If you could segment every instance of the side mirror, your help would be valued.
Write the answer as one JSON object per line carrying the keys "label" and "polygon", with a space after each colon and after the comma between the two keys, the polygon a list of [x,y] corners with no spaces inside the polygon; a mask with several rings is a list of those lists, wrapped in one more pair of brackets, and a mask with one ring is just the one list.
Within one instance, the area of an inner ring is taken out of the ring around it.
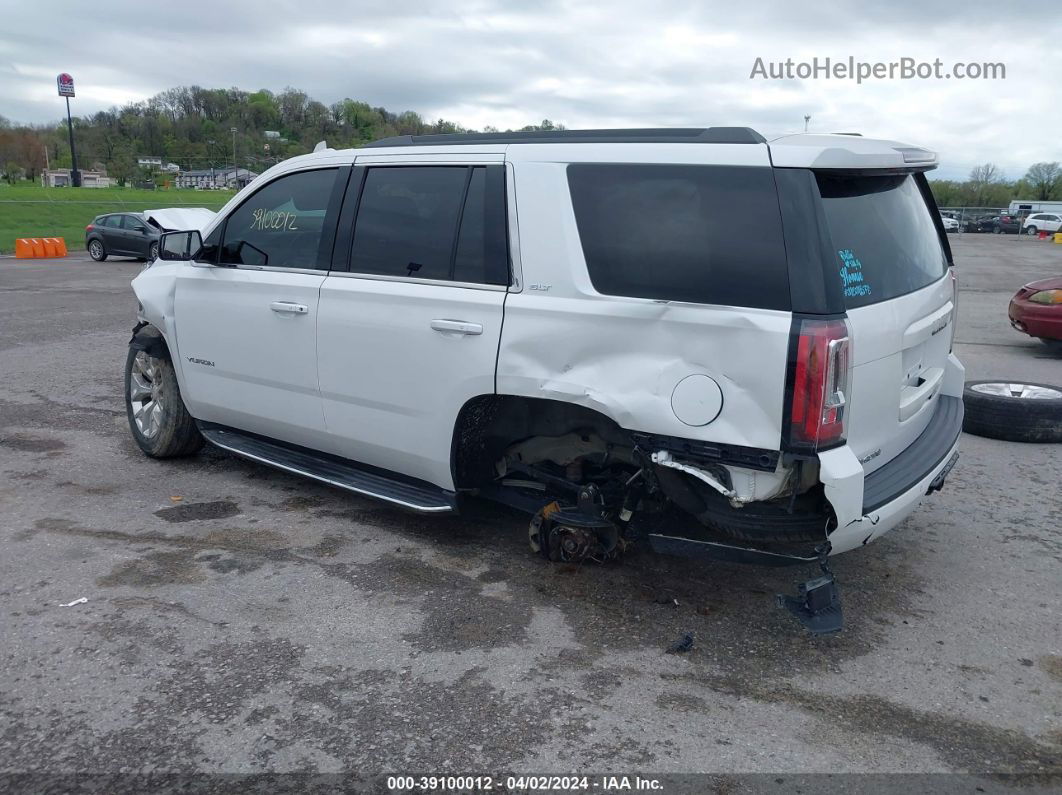
{"label": "side mirror", "polygon": [[135,231],[142,233],[146,232],[146,228],[142,225],[135,225],[131,228]]}
{"label": "side mirror", "polygon": [[195,259],[199,254],[202,248],[202,240],[200,231],[196,230],[189,231],[171,232],[161,235],[159,245],[159,259],[166,261],[186,261]]}

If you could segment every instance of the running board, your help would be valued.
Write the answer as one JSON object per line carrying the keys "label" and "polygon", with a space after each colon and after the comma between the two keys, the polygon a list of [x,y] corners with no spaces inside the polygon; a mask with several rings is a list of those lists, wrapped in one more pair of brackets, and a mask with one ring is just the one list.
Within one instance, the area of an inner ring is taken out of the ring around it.
{"label": "running board", "polygon": [[235,430],[204,425],[200,430],[204,438],[213,445],[247,459],[262,463],[278,469],[311,478],[360,495],[377,499],[420,513],[450,513],[456,511],[456,494],[426,483],[403,481],[359,466],[347,460],[242,433]]}

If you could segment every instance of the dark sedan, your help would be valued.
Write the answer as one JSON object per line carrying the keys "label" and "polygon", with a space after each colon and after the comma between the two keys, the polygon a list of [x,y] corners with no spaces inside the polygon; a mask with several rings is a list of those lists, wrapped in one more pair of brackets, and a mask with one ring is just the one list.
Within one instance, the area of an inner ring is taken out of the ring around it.
{"label": "dark sedan", "polygon": [[97,216],[86,228],[85,235],[86,248],[93,260],[102,261],[109,256],[126,256],[148,261],[152,261],[157,258],[159,239],[162,231],[151,223],[140,213],[114,213]]}
{"label": "dark sedan", "polygon": [[1062,276],[1027,283],[1011,300],[1008,312],[1011,324],[1018,331],[1040,339],[1053,348],[1062,349]]}
{"label": "dark sedan", "polygon": [[1017,234],[1020,229],[1020,220],[1015,216],[1002,214],[1000,215],[987,215],[977,219],[977,231],[982,232],[989,232],[999,234],[1003,233],[1010,234]]}

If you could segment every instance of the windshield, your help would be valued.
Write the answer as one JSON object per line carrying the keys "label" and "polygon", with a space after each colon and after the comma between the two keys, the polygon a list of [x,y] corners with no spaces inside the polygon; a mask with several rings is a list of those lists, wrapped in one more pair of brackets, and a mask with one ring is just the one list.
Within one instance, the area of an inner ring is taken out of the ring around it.
{"label": "windshield", "polygon": [[835,261],[847,308],[853,308],[889,300],[925,287],[945,275],[948,266],[932,216],[913,176],[909,175],[875,176],[842,176],[817,174],[817,180],[834,249]]}

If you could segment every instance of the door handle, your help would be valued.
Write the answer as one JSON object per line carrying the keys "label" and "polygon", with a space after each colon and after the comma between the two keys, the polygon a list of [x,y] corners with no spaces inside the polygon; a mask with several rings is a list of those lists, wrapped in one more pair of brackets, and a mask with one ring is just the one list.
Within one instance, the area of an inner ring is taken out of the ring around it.
{"label": "door handle", "polygon": [[282,301],[275,301],[270,304],[271,310],[278,313],[287,314],[295,314],[300,315],[308,313],[308,306],[292,302]]}
{"label": "door handle", "polygon": [[935,394],[942,383],[944,372],[943,368],[931,368],[921,373],[921,384],[908,386],[901,389],[899,412],[899,420],[903,422],[917,414]]}
{"label": "door handle", "polygon": [[464,321],[443,319],[433,319],[430,324],[431,328],[436,331],[454,333],[465,335],[479,335],[483,333],[483,326],[478,323]]}

